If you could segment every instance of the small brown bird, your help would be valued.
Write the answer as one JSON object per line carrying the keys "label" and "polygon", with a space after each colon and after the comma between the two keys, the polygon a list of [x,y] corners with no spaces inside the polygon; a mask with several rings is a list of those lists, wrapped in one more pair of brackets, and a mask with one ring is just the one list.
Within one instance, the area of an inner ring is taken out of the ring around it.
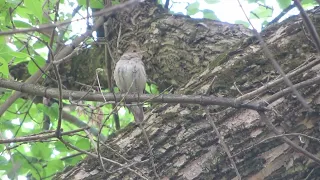
{"label": "small brown bird", "polygon": [[[120,89],[121,93],[125,93],[129,92],[129,94],[143,94],[143,92],[145,88],[147,78],[144,66],[144,64],[142,61],[142,56],[140,52],[138,52],[138,48],[132,47],[127,50],[120,58],[120,59],[116,64],[114,73],[114,77],[117,87]],[[133,103],[127,107],[129,108],[129,109],[133,114],[136,122],[142,122],[144,118],[144,115],[142,105],[137,105],[137,103]]]}

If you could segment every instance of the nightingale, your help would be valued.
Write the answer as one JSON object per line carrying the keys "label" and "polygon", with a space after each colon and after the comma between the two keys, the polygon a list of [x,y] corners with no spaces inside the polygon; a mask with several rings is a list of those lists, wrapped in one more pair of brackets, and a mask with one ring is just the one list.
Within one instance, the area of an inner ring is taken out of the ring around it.
{"label": "nightingale", "polygon": [[[114,72],[114,78],[117,86],[120,90],[121,93],[138,94],[138,96],[143,93],[146,83],[147,79],[143,61],[142,63],[142,56],[136,47],[130,47],[120,58],[120,59],[116,64]],[[141,123],[144,118],[143,108],[141,104],[136,103],[132,103],[127,106],[129,110],[133,113],[134,117],[136,123]]]}

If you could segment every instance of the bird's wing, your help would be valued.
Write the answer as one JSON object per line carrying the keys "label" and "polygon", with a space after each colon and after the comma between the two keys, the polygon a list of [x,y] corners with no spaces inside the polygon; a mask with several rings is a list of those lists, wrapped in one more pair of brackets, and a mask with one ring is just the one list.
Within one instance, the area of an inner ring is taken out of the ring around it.
{"label": "bird's wing", "polygon": [[127,92],[130,85],[128,87],[127,84],[127,77],[128,72],[127,65],[128,61],[124,60],[119,60],[116,65],[114,73],[114,78],[116,82],[117,87],[119,88],[122,93]]}
{"label": "bird's wing", "polygon": [[[134,70],[132,75],[133,77],[135,88],[137,88],[133,91],[140,94],[143,94],[143,90],[144,91],[147,79],[146,74],[143,63],[141,60],[133,60],[134,64]],[[130,92],[132,92],[131,90]]]}
{"label": "bird's wing", "polygon": [[[124,56],[122,56],[118,62],[117,62],[114,73],[114,78],[119,89],[124,93],[129,91],[129,93],[137,93],[142,94],[144,89],[145,89],[146,80],[147,80],[146,74],[143,63],[139,57],[127,57],[128,55]],[[130,60],[123,60],[126,58],[130,58]]]}

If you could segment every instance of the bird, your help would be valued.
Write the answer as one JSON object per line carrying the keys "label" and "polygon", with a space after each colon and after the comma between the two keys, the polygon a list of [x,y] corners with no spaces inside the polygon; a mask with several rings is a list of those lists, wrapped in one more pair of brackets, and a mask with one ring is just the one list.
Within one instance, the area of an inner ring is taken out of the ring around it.
{"label": "bird", "polygon": [[[116,63],[114,73],[114,79],[118,88],[119,88],[121,93],[138,94],[139,95],[143,94],[145,87],[147,79],[144,64],[142,61],[142,55],[137,47],[131,46],[120,58],[118,62]],[[128,109],[132,112],[136,123],[140,123],[143,121],[144,117],[143,109],[142,105],[135,102],[127,105]]]}

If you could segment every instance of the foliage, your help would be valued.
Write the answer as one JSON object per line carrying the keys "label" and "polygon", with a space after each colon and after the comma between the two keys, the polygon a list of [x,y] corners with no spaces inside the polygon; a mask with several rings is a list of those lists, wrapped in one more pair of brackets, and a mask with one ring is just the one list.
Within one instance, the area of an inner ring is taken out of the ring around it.
{"label": "foliage", "polygon": [[[61,141],[53,139],[52,140],[26,143],[20,143],[0,144],[0,178],[6,176],[11,179],[21,176],[31,176],[35,179],[49,179],[58,171],[62,170],[67,166],[74,165],[85,157],[84,155],[70,156],[78,152],[66,147]],[[55,12],[56,2],[59,2],[61,7],[73,9],[78,5],[86,6],[86,0],[77,0],[77,4],[71,1],[19,0],[0,0],[0,27],[1,31],[9,31],[13,29],[18,29],[34,27],[44,24],[53,23],[57,13],[57,21],[64,21],[72,18],[72,12],[63,11]],[[7,36],[0,36],[0,76],[7,79],[11,78],[9,68],[20,63],[26,63],[29,76],[38,71],[38,67],[42,67],[48,58],[48,44],[50,40],[51,31],[47,32],[38,32],[18,34]],[[18,137],[35,134],[43,132],[42,126],[42,122],[45,115],[49,117],[52,123],[49,129],[54,130],[57,125],[59,107],[57,103],[54,103],[49,107],[42,104],[35,104],[33,96],[30,101],[25,98],[18,99],[0,118],[0,135],[1,139],[13,137]],[[69,113],[75,116],[84,122],[89,123],[88,119],[95,120],[95,123],[103,121],[109,115],[112,110],[112,105],[107,105],[100,107],[101,104],[94,102],[83,102],[82,106],[72,109],[71,107]],[[218,20],[219,18],[213,10],[206,8],[206,5],[214,5],[224,1],[214,0],[194,1],[184,6],[187,15],[193,16],[200,13],[204,19]],[[273,7],[268,7],[265,0],[247,0],[248,3],[256,3],[258,7],[250,12],[250,18],[257,19],[268,22],[270,17],[274,15]],[[77,135],[63,137],[67,142],[81,149],[86,150],[92,149],[92,145],[85,132],[78,132]],[[126,110],[123,107],[119,112],[122,128],[132,121],[132,115]],[[107,136],[114,132],[114,127],[113,118],[111,115],[110,120],[106,121],[103,134]],[[0,105],[6,102],[12,93],[10,90],[4,90],[0,88]],[[65,132],[79,128],[76,125],[63,121],[62,127]],[[148,84],[146,88],[147,93],[159,94],[156,84]],[[285,9],[291,4],[291,0],[277,0],[278,5],[281,9]],[[90,8],[102,8],[101,0],[90,0]],[[76,34],[66,31],[61,40],[65,41],[73,38]],[[305,7],[310,7],[316,4],[315,0],[304,0],[302,2]],[[245,20],[236,20],[235,23],[249,25]],[[66,106],[71,105],[70,101],[64,101]],[[85,8],[79,11],[85,15]],[[118,4],[120,1],[112,1],[113,4]],[[71,24],[67,29],[73,29]],[[55,50],[56,44],[51,48]],[[59,28],[59,33],[63,32]]]}
{"label": "foliage", "polygon": [[[252,20],[257,19],[263,29],[268,22],[269,22],[278,15],[274,10],[276,9],[283,10],[292,4],[292,0],[275,0],[271,1],[259,0],[242,0],[241,3],[247,3],[251,5],[255,5],[255,8],[250,10],[245,10],[250,19]],[[219,16],[215,12],[212,8],[211,10],[210,7],[214,7],[216,5],[224,3],[227,4],[229,3],[238,4],[237,0],[230,1],[210,0],[195,0],[191,1],[186,1],[185,6],[186,12],[184,13],[192,17],[202,17],[207,19],[216,20],[220,20]],[[306,8],[312,8],[317,4],[315,0],[303,0],[302,5]],[[243,19],[237,19],[232,23],[242,24],[249,28],[249,25],[246,19],[242,18]],[[172,3],[172,7],[182,6],[184,4],[180,2]],[[230,16],[232,16],[232,10],[229,10],[228,7],[224,7],[225,11],[229,11]],[[178,12],[173,11],[173,13],[181,14],[181,11],[176,11]],[[228,13],[224,13],[225,16]],[[161,1],[164,2],[165,0]],[[179,9],[181,8],[176,8]]]}
{"label": "foliage", "polygon": [[[37,179],[49,179],[58,171],[62,170],[67,166],[74,165],[85,157],[84,155],[67,158],[77,152],[67,147],[61,142],[52,138],[52,140],[39,142],[2,144],[0,146],[0,179],[6,178],[15,179],[19,176],[28,176]],[[27,63],[27,72],[31,75],[38,71],[38,68],[45,65],[48,54],[48,50],[47,46],[50,39],[50,33],[42,32],[35,32],[23,34],[15,34],[11,36],[0,36],[0,72],[1,78],[12,78],[9,73],[10,67],[21,63]],[[59,107],[57,103],[54,103],[49,107],[42,104],[34,104],[32,100],[27,100],[24,98],[20,98],[0,117],[1,139],[5,138],[18,137],[41,133],[44,115],[47,115],[51,121],[50,129],[54,130],[57,125]],[[14,29],[28,28],[48,23],[53,21],[55,16],[54,8],[57,1],[49,1],[47,5],[44,0],[26,0],[22,1],[18,0],[0,0],[0,30],[7,31]],[[75,109],[70,109],[69,113],[77,117],[84,122],[96,127],[95,123],[103,121],[109,115],[112,110],[112,105],[107,105],[100,107],[99,103],[93,102],[83,102],[83,106]],[[73,136],[63,136],[66,141],[81,149],[86,150],[92,149],[92,145],[85,132],[80,132]],[[122,127],[124,127],[133,120],[132,116],[126,109],[122,108],[119,113]],[[114,132],[115,129],[112,115],[109,120],[105,123],[105,127],[102,133],[106,136]],[[0,105],[2,105],[12,93],[13,91],[0,89]],[[75,125],[64,121],[62,125],[64,132],[80,128]],[[67,12],[59,11],[59,21],[63,21],[72,18],[71,13]],[[95,8],[99,8],[103,7],[100,1],[91,0],[90,7]],[[147,86],[148,93],[158,93],[156,86],[152,84]],[[78,4],[65,4],[66,2],[60,0],[60,6],[65,6],[71,8],[75,8]],[[62,40],[69,39],[74,34],[66,32]],[[79,5],[85,6],[86,1],[78,0]],[[66,107],[72,104],[68,101],[64,101]],[[119,3],[119,1],[113,1],[113,5]],[[84,10],[80,10],[80,13],[85,14]],[[57,47],[54,43],[53,50]],[[96,122],[88,122],[89,119]],[[10,151],[5,150],[12,147]]]}

